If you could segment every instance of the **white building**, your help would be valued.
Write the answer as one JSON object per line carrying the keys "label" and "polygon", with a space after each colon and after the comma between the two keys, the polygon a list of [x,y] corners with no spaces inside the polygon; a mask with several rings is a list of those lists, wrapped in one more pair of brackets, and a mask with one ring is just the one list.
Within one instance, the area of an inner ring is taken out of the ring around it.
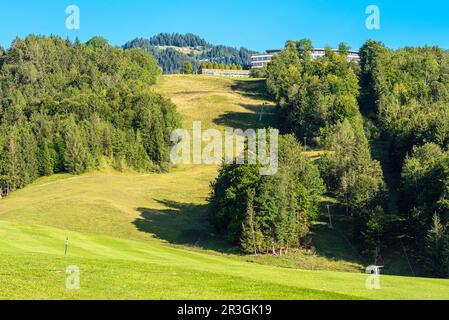
{"label": "white building", "polygon": [[[265,67],[268,63],[272,61],[273,57],[279,54],[283,50],[268,50],[263,54],[256,54],[251,56],[251,63],[252,69],[256,69]],[[316,48],[311,51],[311,58],[316,59],[324,57],[326,49]],[[353,62],[360,63],[360,56],[359,52],[355,51],[349,51],[348,56],[348,61]],[[335,52],[338,52],[338,49],[331,49]]]}
{"label": "white building", "polygon": [[265,54],[255,54],[251,56],[251,65],[252,69],[262,68],[265,67],[268,63],[272,61],[273,56],[274,56],[278,54],[283,50],[267,50]]}

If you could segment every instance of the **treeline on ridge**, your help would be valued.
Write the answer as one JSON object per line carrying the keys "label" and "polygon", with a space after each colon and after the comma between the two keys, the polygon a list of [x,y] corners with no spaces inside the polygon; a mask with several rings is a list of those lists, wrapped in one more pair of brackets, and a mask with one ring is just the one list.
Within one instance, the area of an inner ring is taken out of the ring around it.
{"label": "treeline on ridge", "polygon": [[169,100],[151,90],[161,70],[152,56],[140,50],[125,50],[110,46],[104,38],[96,37],[84,44],[78,41],[72,42],[55,37],[44,37],[30,36],[23,40],[17,38],[8,50],[0,54],[0,194],[5,195],[26,185],[41,176],[64,172],[78,174],[101,167],[103,160],[118,169],[131,169],[139,171],[164,170],[168,168],[169,133],[178,126],[180,119],[173,104]]}
{"label": "treeline on ridge", "polygon": [[185,34],[171,33],[161,33],[148,39],[148,43],[155,46],[165,46],[186,47],[209,47],[213,46],[205,40],[198,36],[190,33]]}
{"label": "treeline on ridge", "polygon": [[[191,34],[182,35],[178,34],[161,33],[149,39],[139,38],[130,41],[122,47],[126,49],[137,48],[147,51],[153,55],[163,70],[163,74],[179,74],[184,72],[183,67],[185,63],[190,63],[194,70],[198,70],[202,62],[230,65],[236,65],[245,68],[251,65],[251,56],[254,52],[244,48],[237,49],[227,46],[210,44],[203,39],[195,35]],[[192,50],[183,51],[182,48],[189,48]]]}

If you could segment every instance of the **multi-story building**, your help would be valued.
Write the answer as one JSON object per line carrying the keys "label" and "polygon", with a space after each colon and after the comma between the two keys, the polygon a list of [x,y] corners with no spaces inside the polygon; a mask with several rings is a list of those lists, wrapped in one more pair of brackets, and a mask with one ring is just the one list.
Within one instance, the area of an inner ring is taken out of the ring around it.
{"label": "multi-story building", "polygon": [[[279,54],[283,50],[268,50],[263,54],[256,54],[251,56],[251,63],[252,69],[256,69],[265,67],[268,63],[272,61],[273,57]],[[310,53],[312,59],[316,59],[324,57],[326,49],[316,48]],[[360,57],[359,52],[355,51],[348,51],[348,62],[355,62],[360,63]],[[337,49],[332,49],[333,51],[337,52]]]}
{"label": "multi-story building", "polygon": [[266,66],[270,62],[271,62],[273,57],[281,52],[281,50],[266,50],[266,53],[262,54],[255,54],[251,56],[251,65],[252,69],[262,68]]}

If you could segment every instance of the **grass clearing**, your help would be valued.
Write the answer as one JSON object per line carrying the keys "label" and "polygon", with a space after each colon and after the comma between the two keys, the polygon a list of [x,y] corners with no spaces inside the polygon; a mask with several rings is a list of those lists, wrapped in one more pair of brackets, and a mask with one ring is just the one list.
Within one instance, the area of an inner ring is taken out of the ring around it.
{"label": "grass clearing", "polygon": [[[164,246],[157,242],[153,244],[104,236],[74,232],[46,227],[32,226],[0,221],[0,247],[1,257],[0,298],[5,299],[206,299],[396,299],[404,298],[413,299],[449,299],[449,281],[443,280],[382,276],[381,280],[382,290],[366,290],[365,285],[366,275],[340,272],[318,271],[308,271],[267,266],[242,261],[232,256],[219,255]],[[81,290],[66,290],[65,285],[66,278],[65,269],[72,264],[78,266],[81,271]],[[66,235],[70,236],[70,257],[64,257],[64,240]]]}

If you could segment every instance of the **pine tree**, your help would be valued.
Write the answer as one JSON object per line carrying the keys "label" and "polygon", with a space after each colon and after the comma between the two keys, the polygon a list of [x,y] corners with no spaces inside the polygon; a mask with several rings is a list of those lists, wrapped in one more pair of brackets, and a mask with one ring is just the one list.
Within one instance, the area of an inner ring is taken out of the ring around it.
{"label": "pine tree", "polygon": [[39,174],[43,176],[48,176],[54,173],[55,171],[55,165],[57,160],[57,156],[55,150],[53,149],[48,141],[42,141],[40,145],[39,144],[38,158],[38,162]]}
{"label": "pine tree", "polygon": [[364,232],[364,247],[366,253],[374,258],[374,264],[378,265],[378,262],[381,257],[381,248],[383,241],[382,242],[384,231],[384,212],[383,207],[377,206],[372,213],[368,213],[368,221],[366,224],[366,229]]}
{"label": "pine tree", "polygon": [[82,139],[79,129],[73,121],[67,126],[65,134],[65,139],[64,162],[65,170],[70,173],[77,174],[84,173],[87,169],[87,165],[88,161],[87,156],[87,151]]}
{"label": "pine tree", "polygon": [[261,244],[261,240],[263,236],[260,231],[258,227],[255,215],[254,206],[255,190],[249,190],[247,197],[246,220],[242,227],[242,231],[241,246],[244,252],[248,253],[252,253],[255,255],[257,255],[260,249]]}
{"label": "pine tree", "polygon": [[187,61],[183,63],[183,74],[192,74],[193,72],[193,68],[191,63]]}
{"label": "pine tree", "polygon": [[448,277],[448,259],[447,236],[445,235],[446,227],[442,223],[440,217],[435,213],[431,227],[427,234],[426,241],[426,269],[433,275],[444,277]]}
{"label": "pine tree", "polygon": [[35,137],[30,129],[27,125],[23,125],[20,129],[19,143],[20,147],[19,158],[20,159],[21,173],[20,188],[25,186],[33,181],[38,178],[39,174],[39,170],[37,158],[38,156],[38,148]]}
{"label": "pine tree", "polygon": [[8,154],[7,163],[7,177],[6,194],[16,190],[20,185],[21,168],[20,163],[20,149],[18,141],[18,138],[16,134],[16,130],[13,129],[13,131],[10,136],[7,143],[7,150]]}

